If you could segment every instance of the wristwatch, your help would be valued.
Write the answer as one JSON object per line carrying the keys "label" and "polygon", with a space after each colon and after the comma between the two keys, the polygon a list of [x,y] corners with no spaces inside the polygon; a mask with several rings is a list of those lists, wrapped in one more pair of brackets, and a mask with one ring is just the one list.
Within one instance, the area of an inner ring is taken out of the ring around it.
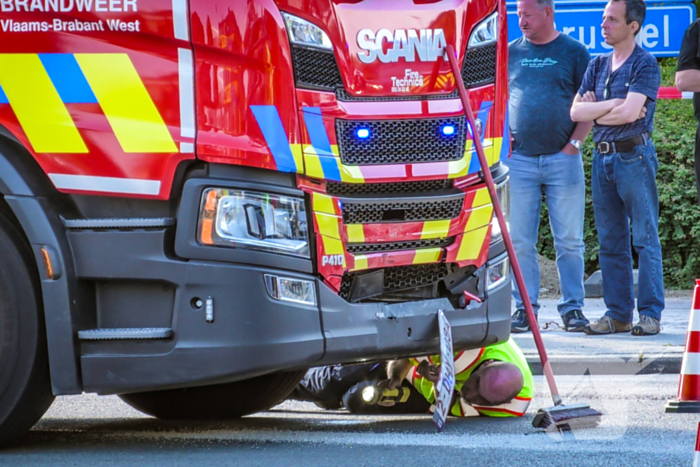
{"label": "wristwatch", "polygon": [[576,148],[577,150],[581,151],[582,147],[582,142],[579,140],[574,140],[576,139],[572,140],[568,143],[570,144]]}

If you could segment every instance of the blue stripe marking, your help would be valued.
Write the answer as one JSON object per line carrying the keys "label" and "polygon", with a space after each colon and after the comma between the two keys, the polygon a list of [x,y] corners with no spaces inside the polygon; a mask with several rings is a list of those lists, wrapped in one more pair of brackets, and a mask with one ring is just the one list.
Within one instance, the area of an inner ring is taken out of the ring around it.
{"label": "blue stripe marking", "polygon": [[303,111],[304,119],[311,143],[315,151],[319,158],[323,171],[325,179],[335,181],[341,181],[340,173],[336,158],[332,152],[331,147],[321,114],[321,109],[317,107],[304,107]]}
{"label": "blue stripe marking", "polygon": [[275,160],[278,171],[287,172],[297,172],[297,169],[288,139],[278,112],[275,106],[265,106],[251,105],[250,107],[262,132],[267,145]]}
{"label": "blue stripe marking", "polygon": [[3,90],[1,86],[0,88],[0,104],[9,104],[9,100]]}
{"label": "blue stripe marking", "polygon": [[81,103],[98,103],[98,102],[93,92],[75,58],[72,54],[38,54],[40,59],[64,104]]}
{"label": "blue stripe marking", "polygon": [[510,135],[509,130],[509,103],[506,101],[505,123],[504,121],[503,136],[502,145],[500,157],[500,161],[506,161],[510,153],[511,147]]}
{"label": "blue stripe marking", "polygon": [[[482,123],[482,129],[480,137],[481,137],[482,143],[485,136],[486,130],[488,123],[488,118],[491,110],[493,102],[491,101],[482,101],[477,117]],[[478,157],[475,148],[472,152],[472,156],[469,169],[468,174],[476,173],[481,169]]]}

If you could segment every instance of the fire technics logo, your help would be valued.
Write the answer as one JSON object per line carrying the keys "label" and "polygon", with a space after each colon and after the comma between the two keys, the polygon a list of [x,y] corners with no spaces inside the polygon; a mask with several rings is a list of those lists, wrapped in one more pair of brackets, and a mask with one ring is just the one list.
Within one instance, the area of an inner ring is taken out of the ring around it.
{"label": "fire technics logo", "polygon": [[412,89],[416,87],[424,87],[424,77],[418,72],[410,69],[406,69],[403,77],[399,77],[391,76],[392,82],[391,92],[396,93],[406,93],[411,92]]}
{"label": "fire technics logo", "polygon": [[[378,60],[383,63],[396,63],[402,58],[407,62],[415,62],[417,53],[419,61],[428,62],[435,62],[438,58],[443,56],[446,43],[443,29],[396,29],[393,33],[387,29],[380,29],[376,33],[369,29],[363,29],[358,32],[357,43],[362,52],[358,52],[358,57],[361,62],[368,64]],[[383,46],[385,41],[391,46],[385,53]]]}

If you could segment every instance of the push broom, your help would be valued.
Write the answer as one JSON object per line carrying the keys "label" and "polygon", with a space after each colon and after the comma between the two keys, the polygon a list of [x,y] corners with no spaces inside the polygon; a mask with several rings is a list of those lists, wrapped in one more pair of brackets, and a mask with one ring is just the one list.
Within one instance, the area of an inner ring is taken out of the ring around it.
{"label": "push broom", "polygon": [[[591,408],[586,404],[564,405],[558,390],[537,323],[511,239],[489,167],[482,145],[481,136],[477,134],[474,116],[469,101],[469,95],[464,85],[453,46],[447,44],[446,51],[452,72],[455,78],[459,94],[468,123],[472,131],[473,141],[482,171],[499,224],[510,262],[511,267],[530,323],[533,336],[555,407],[539,409],[532,423],[534,427],[547,429],[553,425],[560,430],[576,428],[596,427],[600,421],[601,413]],[[504,144],[508,134],[503,134]]]}

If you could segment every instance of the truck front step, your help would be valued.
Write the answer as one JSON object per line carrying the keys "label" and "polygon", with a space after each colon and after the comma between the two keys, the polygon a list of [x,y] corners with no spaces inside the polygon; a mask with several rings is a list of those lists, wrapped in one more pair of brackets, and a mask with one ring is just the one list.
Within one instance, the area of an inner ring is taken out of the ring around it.
{"label": "truck front step", "polygon": [[108,218],[103,219],[61,219],[66,228],[73,229],[131,229],[158,228],[174,226],[176,222],[174,218]]}
{"label": "truck front step", "polygon": [[99,329],[83,330],[79,331],[78,335],[80,340],[103,340],[150,339],[166,339],[172,337],[172,328],[100,328]]}

